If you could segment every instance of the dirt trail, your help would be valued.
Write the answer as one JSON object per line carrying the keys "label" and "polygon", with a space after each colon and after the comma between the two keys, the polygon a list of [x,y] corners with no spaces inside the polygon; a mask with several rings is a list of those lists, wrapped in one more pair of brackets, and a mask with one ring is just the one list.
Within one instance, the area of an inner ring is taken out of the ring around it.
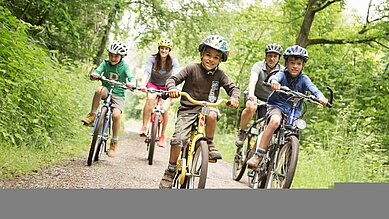
{"label": "dirt trail", "polygon": [[[147,153],[146,146],[143,139],[137,133],[138,127],[126,128],[126,134],[119,142],[119,154],[114,158],[110,158],[104,154],[99,162],[95,163],[91,166],[86,166],[86,155],[83,157],[77,157],[57,165],[46,168],[39,172],[21,176],[13,180],[0,180],[0,188],[39,188],[62,189],[158,189],[159,182],[167,165],[170,146],[163,148],[157,147],[155,152],[153,165],[148,165],[147,160]],[[222,160],[215,163],[210,163],[206,188],[212,189],[249,188],[247,182],[247,177],[243,177],[239,183],[231,179],[231,165],[227,162]]]}

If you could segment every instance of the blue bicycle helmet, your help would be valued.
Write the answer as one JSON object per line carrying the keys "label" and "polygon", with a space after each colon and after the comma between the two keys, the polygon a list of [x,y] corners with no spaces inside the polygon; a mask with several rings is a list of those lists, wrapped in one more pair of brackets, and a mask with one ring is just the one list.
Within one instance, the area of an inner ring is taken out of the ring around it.
{"label": "blue bicycle helmet", "polygon": [[306,49],[298,45],[294,45],[292,46],[287,48],[283,55],[285,60],[286,61],[289,56],[297,56],[303,58],[304,62],[307,62],[309,58],[309,57],[308,53]]}

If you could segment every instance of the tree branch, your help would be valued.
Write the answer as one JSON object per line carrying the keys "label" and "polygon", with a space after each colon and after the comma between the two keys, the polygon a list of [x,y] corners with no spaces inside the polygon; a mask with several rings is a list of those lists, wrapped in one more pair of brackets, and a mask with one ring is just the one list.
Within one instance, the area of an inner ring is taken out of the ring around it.
{"label": "tree branch", "polygon": [[327,44],[343,44],[352,43],[350,44],[357,43],[367,43],[374,42],[388,49],[389,49],[389,47],[384,45],[376,40],[380,38],[381,37],[375,36],[373,36],[368,38],[362,39],[335,39],[331,40],[322,38],[314,39],[308,39],[308,45]]}
{"label": "tree branch", "polygon": [[336,2],[340,2],[342,0],[333,0],[329,1],[325,1],[324,3],[318,2],[316,2],[316,4],[317,8],[312,10],[315,12],[314,13],[318,12],[324,9],[330,5]]}

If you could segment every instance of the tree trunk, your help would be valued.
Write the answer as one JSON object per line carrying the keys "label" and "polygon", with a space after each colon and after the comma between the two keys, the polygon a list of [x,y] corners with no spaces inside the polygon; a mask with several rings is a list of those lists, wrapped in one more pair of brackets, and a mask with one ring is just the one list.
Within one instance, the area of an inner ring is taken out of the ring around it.
{"label": "tree trunk", "polygon": [[106,48],[107,43],[108,41],[111,28],[113,25],[114,20],[116,16],[117,10],[114,6],[111,12],[108,16],[108,20],[101,40],[100,47],[96,56],[94,59],[94,64],[96,65],[100,64],[102,60],[102,56]]}
{"label": "tree trunk", "polygon": [[301,46],[305,48],[306,47],[308,46],[309,42],[309,35],[312,25],[316,11],[315,12],[314,8],[317,4],[317,0],[309,0],[306,10],[304,14],[304,19],[300,29],[300,32],[296,40],[296,44]]}

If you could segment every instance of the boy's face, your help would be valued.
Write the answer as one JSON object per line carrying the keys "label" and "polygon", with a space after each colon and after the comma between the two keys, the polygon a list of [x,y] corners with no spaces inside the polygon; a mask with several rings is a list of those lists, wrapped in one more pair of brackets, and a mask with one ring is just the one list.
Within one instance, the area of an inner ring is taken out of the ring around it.
{"label": "boy's face", "polygon": [[299,75],[303,68],[305,64],[302,58],[298,57],[289,56],[286,62],[286,67],[288,70],[288,71],[292,77],[297,77]]}
{"label": "boy's face", "polygon": [[122,56],[118,54],[109,53],[109,60],[112,66],[113,65],[117,65],[121,60],[121,58]]}
{"label": "boy's face", "polygon": [[159,49],[160,56],[163,58],[166,58],[168,55],[170,51],[170,50],[169,48],[164,46],[160,46]]}
{"label": "boy's face", "polygon": [[279,59],[279,55],[278,53],[270,52],[268,54],[267,52],[265,59],[267,63],[270,68],[274,68],[277,63],[278,63]]}
{"label": "boy's face", "polygon": [[209,47],[206,47],[206,48],[202,55],[202,64],[207,71],[210,71],[217,67],[221,60],[222,54],[222,52]]}

